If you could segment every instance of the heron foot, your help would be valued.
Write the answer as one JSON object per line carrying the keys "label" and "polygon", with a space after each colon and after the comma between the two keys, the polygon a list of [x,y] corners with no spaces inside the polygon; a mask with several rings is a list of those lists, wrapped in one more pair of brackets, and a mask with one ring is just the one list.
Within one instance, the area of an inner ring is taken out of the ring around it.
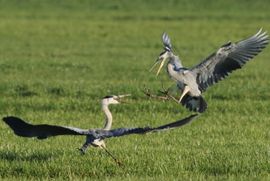
{"label": "heron foot", "polygon": [[119,160],[115,160],[115,161],[119,167],[123,167],[125,165]]}
{"label": "heron foot", "polygon": [[86,148],[85,150],[82,146],[82,148],[76,148],[80,151],[81,155],[85,155],[86,151]]}
{"label": "heron foot", "polygon": [[150,89],[149,89],[145,87],[144,86],[144,90],[141,91],[146,95],[146,96],[150,98],[154,98],[164,100],[168,100],[169,99],[167,95],[167,93],[160,91],[158,91],[166,96],[162,96],[154,94],[151,93]]}
{"label": "heron foot", "polygon": [[77,149],[81,152],[82,156],[83,155],[85,154],[87,149],[89,145],[90,144],[86,143],[80,148]]}

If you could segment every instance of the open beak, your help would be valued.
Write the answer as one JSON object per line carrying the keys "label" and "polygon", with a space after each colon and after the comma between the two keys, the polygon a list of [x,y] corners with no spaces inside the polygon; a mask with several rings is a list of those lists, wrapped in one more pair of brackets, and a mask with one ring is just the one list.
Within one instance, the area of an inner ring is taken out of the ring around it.
{"label": "open beak", "polygon": [[165,60],[164,58],[158,58],[154,64],[149,71],[151,72],[158,63],[160,63],[159,69],[158,70],[156,74],[157,77],[160,72],[162,67],[163,67]]}
{"label": "open beak", "polygon": [[151,68],[150,71],[152,71],[155,66],[159,63],[160,63],[160,65],[156,74],[157,77],[159,73],[160,73],[161,69],[164,65],[165,61],[169,58],[170,54],[169,55],[168,51],[164,51],[166,52],[161,53],[159,57]]}
{"label": "open beak", "polygon": [[153,65],[149,71],[150,73],[154,68],[160,61],[160,59],[157,59],[155,63]]}
{"label": "open beak", "polygon": [[157,77],[159,73],[160,73],[161,69],[163,66],[165,62],[165,59],[161,60],[160,66],[156,74]]}
{"label": "open beak", "polygon": [[122,100],[123,98],[131,96],[131,94],[126,94],[122,95],[118,95],[117,97],[117,101],[120,103],[128,103]]}

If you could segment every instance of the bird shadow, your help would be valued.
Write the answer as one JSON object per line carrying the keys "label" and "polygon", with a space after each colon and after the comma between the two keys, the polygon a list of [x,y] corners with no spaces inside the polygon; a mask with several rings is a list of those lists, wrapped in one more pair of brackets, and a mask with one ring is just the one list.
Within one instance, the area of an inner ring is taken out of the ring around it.
{"label": "bird shadow", "polygon": [[44,162],[50,160],[52,158],[52,154],[48,153],[43,153],[37,152],[39,153],[33,153],[29,155],[27,155],[20,153],[9,151],[5,151],[1,150],[0,153],[0,158],[1,160],[14,161],[20,161],[37,162]]}

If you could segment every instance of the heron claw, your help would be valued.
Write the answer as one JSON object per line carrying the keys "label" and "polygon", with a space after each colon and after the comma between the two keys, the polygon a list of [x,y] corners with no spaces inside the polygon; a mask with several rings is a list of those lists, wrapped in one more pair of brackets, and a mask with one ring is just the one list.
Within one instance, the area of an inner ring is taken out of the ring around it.
{"label": "heron claw", "polygon": [[86,151],[86,148],[85,150],[82,146],[82,148],[77,148],[77,150],[79,150],[81,154],[81,155],[85,155]]}
{"label": "heron claw", "polygon": [[165,95],[166,96],[161,96],[153,94],[151,92],[149,88],[144,87],[144,90],[142,90],[143,93],[150,98],[154,98],[164,100],[168,100],[168,96],[166,94],[168,94],[161,91],[159,91],[160,93],[165,94]]}

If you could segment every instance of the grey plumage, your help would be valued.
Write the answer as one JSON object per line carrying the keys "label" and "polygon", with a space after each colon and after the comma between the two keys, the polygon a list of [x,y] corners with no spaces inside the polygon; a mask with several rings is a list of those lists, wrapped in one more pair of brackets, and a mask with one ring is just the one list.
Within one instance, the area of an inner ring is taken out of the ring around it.
{"label": "grey plumage", "polygon": [[17,135],[23,137],[35,137],[39,139],[45,139],[49,137],[55,136],[66,135],[87,135],[85,146],[87,146],[95,140],[103,140],[107,138],[123,136],[133,134],[144,134],[146,133],[167,130],[179,127],[184,125],[188,123],[198,116],[195,114],[181,120],[157,127],[153,128],[149,127],[127,128],[119,128],[111,130],[98,129],[94,129],[86,130],[78,128],[52,125],[44,124],[40,124],[36,125],[30,124],[17,117],[9,116],[11,117],[4,117],[3,120],[14,132]]}
{"label": "grey plumage", "polygon": [[169,37],[166,33],[163,33],[162,38],[164,46],[165,51],[172,51],[172,47],[170,38]]}
{"label": "grey plumage", "polygon": [[216,83],[226,77],[228,74],[237,69],[239,69],[248,61],[254,57],[259,53],[265,48],[269,41],[268,36],[266,32],[262,32],[262,28],[259,32],[247,39],[245,39],[236,43],[232,43],[230,42],[224,45],[216,52],[212,54],[202,62],[196,66],[190,69],[194,73],[196,77],[197,82],[201,91],[205,91],[208,87]]}
{"label": "grey plumage", "polygon": [[254,35],[248,38],[241,41],[235,43],[229,42],[220,47],[216,52],[212,54],[207,58],[199,64],[189,69],[182,66],[181,61],[178,56],[174,55],[172,48],[171,42],[169,37],[165,32],[162,36],[162,39],[165,51],[161,53],[159,57],[156,62],[152,68],[160,62],[160,66],[157,72],[157,76],[165,62],[168,58],[167,69],[168,75],[177,83],[177,87],[182,91],[182,95],[180,96],[179,103],[180,103],[187,108],[192,111],[200,112],[204,112],[207,108],[207,103],[201,95],[208,87],[216,83],[221,80],[227,76],[233,71],[241,68],[248,61],[253,58],[257,55],[266,47],[269,42],[268,36],[266,32],[262,32],[262,28]]}
{"label": "grey plumage", "polygon": [[39,139],[45,139],[52,136],[65,135],[84,135],[88,134],[88,132],[90,131],[77,128],[71,127],[60,126],[44,124],[40,124],[36,125],[30,124],[17,117],[11,116],[9,117],[4,117],[3,120],[14,132],[17,136],[26,137],[35,137]]}

